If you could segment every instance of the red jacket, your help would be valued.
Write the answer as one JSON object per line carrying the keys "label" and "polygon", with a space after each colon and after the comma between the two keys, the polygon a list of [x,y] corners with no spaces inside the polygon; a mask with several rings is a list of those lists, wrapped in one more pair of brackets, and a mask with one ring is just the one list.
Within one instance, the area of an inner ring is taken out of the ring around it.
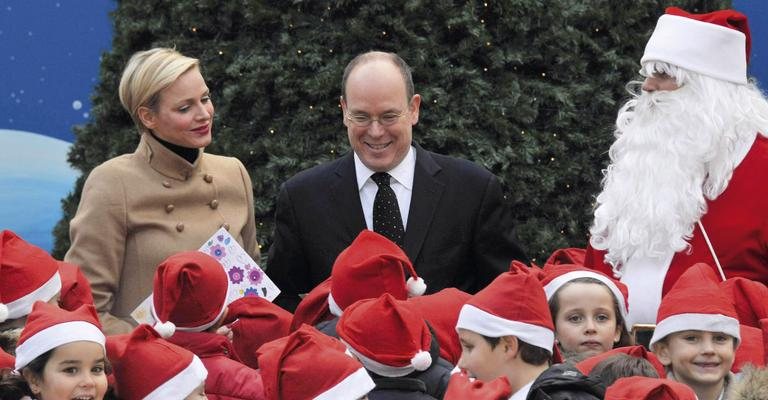
{"label": "red jacket", "polygon": [[[725,191],[713,201],[707,201],[707,211],[701,220],[722,266],[727,278],[739,276],[768,284],[768,186],[765,179],[768,174],[768,139],[760,133],[742,162],[737,166]],[[695,263],[704,262],[717,267],[700,230],[697,224],[690,241],[691,253],[679,252],[675,254],[670,264],[662,289],[662,296],[666,294],[686,269]],[[613,276],[611,266],[602,260],[606,252],[597,250],[589,246],[585,260],[585,266],[596,269]]]}
{"label": "red jacket", "polygon": [[167,340],[191,351],[199,357],[208,371],[205,386],[206,395],[209,400],[230,400],[235,399],[262,400],[266,399],[261,375],[259,371],[246,366],[238,360],[228,339],[222,335],[204,332],[177,332]]}

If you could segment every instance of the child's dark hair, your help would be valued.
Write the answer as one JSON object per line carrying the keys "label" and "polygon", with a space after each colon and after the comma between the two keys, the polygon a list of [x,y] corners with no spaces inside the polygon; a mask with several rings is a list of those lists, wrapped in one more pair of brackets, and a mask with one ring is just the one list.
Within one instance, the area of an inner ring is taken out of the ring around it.
{"label": "child's dark hair", "polygon": [[564,288],[571,284],[577,283],[596,284],[601,286],[608,290],[611,296],[616,318],[617,326],[620,328],[621,334],[618,342],[614,344],[614,348],[632,345],[631,337],[627,329],[625,321],[621,312],[621,306],[613,293],[607,285],[598,279],[590,277],[581,277],[572,280],[564,284],[553,294],[548,302],[553,321],[556,325],[556,316],[560,309],[559,298],[559,292]]}
{"label": "child's dark hair", "polygon": [[636,357],[621,353],[609,357],[595,365],[589,374],[590,377],[600,381],[607,387],[611,385],[617,380],[622,377],[643,376],[655,378],[659,378],[658,372],[648,360],[640,357]]}
{"label": "child's dark hair", "polygon": [[[17,400],[22,399],[25,395],[33,399],[33,394],[26,380],[21,374],[17,374],[9,369],[4,369],[0,374],[0,399]],[[52,355],[53,350],[50,350],[37,357],[22,369],[30,371],[37,376],[42,376],[45,366]]]}
{"label": "child's dark hair", "polygon": [[[540,347],[532,345],[523,341],[518,338],[518,343],[521,359],[526,363],[537,366],[547,364],[551,361],[552,356],[550,352]],[[501,337],[490,337],[481,335],[484,339],[490,345],[493,350],[501,341]]]}

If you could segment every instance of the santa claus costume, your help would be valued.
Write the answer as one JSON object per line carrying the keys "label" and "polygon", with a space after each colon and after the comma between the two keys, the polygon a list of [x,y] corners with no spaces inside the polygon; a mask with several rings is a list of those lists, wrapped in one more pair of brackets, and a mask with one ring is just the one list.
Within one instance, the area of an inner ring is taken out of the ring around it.
{"label": "santa claus costume", "polygon": [[603,190],[598,197],[585,266],[597,269],[621,279],[629,287],[629,323],[653,323],[662,297],[690,265],[701,262],[712,265],[722,279],[738,276],[768,283],[768,189],[762,184],[764,171],[768,170],[768,102],[754,84],[747,80],[746,70],[750,44],[750,37],[746,17],[732,9],[705,14],[693,14],[671,7],[659,20],[641,61],[641,73],[649,79],[667,79],[674,82],[673,90],[651,90],[646,86],[622,107],[617,120],[616,139],[609,152],[612,161],[604,173]]}

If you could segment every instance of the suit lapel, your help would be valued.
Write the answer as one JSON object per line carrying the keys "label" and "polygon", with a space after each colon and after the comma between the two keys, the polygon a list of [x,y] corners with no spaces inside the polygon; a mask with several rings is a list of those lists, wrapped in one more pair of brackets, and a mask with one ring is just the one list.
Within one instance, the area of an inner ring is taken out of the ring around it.
{"label": "suit lapel", "polygon": [[339,219],[341,224],[353,240],[366,226],[359,195],[359,191],[357,186],[354,163],[352,152],[349,152],[336,167],[334,179],[329,188],[331,204],[328,205],[328,210],[332,212],[335,217]]}
{"label": "suit lapel", "polygon": [[407,226],[404,242],[405,252],[414,263],[420,252],[435,213],[438,204],[446,185],[435,177],[441,169],[429,153],[416,144],[414,144],[416,151],[416,162],[412,195]]}

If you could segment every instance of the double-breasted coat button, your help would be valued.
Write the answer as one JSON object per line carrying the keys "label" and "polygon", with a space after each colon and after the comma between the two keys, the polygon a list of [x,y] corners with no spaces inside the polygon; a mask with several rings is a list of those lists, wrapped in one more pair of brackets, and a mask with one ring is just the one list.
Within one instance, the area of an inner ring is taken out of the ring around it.
{"label": "double-breasted coat button", "polygon": [[209,205],[211,209],[217,209],[219,204],[218,200],[216,199],[214,199],[210,201]]}
{"label": "double-breasted coat button", "polygon": [[178,232],[182,232],[184,229],[184,224],[180,222],[176,225],[176,229]]}
{"label": "double-breasted coat button", "polygon": [[230,227],[230,224],[226,223],[225,223],[221,225],[225,230],[229,231]]}
{"label": "double-breasted coat button", "polygon": [[167,204],[165,207],[165,211],[168,213],[170,213],[174,210],[175,206],[172,204]]}
{"label": "double-breasted coat button", "polygon": [[210,174],[205,174],[204,177],[205,182],[210,183],[212,183],[213,179],[213,176]]}
{"label": "double-breasted coat button", "polygon": [[163,180],[162,184],[164,187],[169,188],[171,187],[171,185],[170,181],[166,181],[168,180],[164,181]]}

